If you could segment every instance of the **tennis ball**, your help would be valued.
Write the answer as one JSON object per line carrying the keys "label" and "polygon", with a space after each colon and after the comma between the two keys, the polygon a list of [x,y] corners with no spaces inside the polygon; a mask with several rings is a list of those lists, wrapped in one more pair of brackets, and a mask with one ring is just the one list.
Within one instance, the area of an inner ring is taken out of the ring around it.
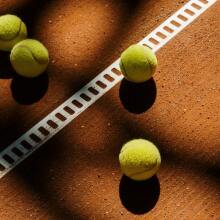
{"label": "tennis ball", "polygon": [[48,65],[49,61],[49,56],[48,51],[43,44],[36,40],[32,39],[27,39],[20,42],[14,46],[11,52],[10,56],[10,60],[12,65],[14,69],[19,75],[30,78],[36,77],[43,73],[46,69]]}
{"label": "tennis ball", "polygon": [[122,172],[127,176],[132,179],[138,181],[146,180],[155,175],[159,168],[161,163],[161,157],[159,151],[155,145],[151,142],[143,139],[134,139],[125,144],[122,148],[119,155],[119,160]]}
{"label": "tennis ball", "polygon": [[132,45],[121,54],[120,65],[120,67],[121,71],[127,80],[136,83],[140,83],[144,82],[148,80],[152,77],[156,70],[156,68],[158,64],[156,56],[153,51],[149,48],[145,46],[139,45]]}
{"label": "tennis ball", "polygon": [[16,44],[22,40],[26,39],[27,35],[27,30],[26,26],[20,18],[14,15],[7,14],[7,15],[0,16],[0,50],[6,51],[10,51],[13,47]]}

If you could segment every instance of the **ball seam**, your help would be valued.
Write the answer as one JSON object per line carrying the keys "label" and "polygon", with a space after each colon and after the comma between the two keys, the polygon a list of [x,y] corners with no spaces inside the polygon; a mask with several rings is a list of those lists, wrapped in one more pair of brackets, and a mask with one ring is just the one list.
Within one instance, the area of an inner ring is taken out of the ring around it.
{"label": "ball seam", "polygon": [[142,174],[146,172],[148,172],[155,168],[156,166],[157,168],[158,161],[158,159],[155,165],[154,163],[154,165],[150,167],[145,167],[147,168],[143,171],[137,172],[130,174],[131,177],[133,177],[137,175]]}
{"label": "ball seam", "polygon": [[[19,45],[14,49],[18,49],[16,48],[21,47],[27,49],[28,51],[36,62],[40,65],[44,65],[48,63],[48,61],[44,62],[40,62],[35,56],[32,52],[29,47],[23,45]],[[13,56],[13,50],[12,52],[12,58]]]}
{"label": "ball seam", "polygon": [[128,75],[125,67],[122,60],[121,59],[121,63],[122,65],[124,70],[124,74],[127,79],[128,77]]}
{"label": "ball seam", "polygon": [[[150,73],[151,71],[150,75],[152,76],[152,74],[153,74],[151,65],[148,60],[149,59],[146,59],[149,67],[150,69]],[[151,77],[150,76],[150,78],[151,78]]]}

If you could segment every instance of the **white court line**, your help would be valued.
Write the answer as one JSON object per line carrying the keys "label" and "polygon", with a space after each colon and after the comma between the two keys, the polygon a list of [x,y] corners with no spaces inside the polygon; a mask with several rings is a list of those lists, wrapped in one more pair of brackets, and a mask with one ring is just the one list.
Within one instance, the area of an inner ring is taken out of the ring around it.
{"label": "white court line", "polygon": [[[119,70],[119,59],[118,59],[91,81],[52,112],[28,131],[2,151],[0,154],[0,179],[4,176],[21,162],[33,153],[37,149],[51,138],[95,102],[119,82],[123,79],[123,77]],[[173,15],[142,40],[138,43],[149,47],[155,52],[157,51],[187,26],[218,0],[191,0]]]}

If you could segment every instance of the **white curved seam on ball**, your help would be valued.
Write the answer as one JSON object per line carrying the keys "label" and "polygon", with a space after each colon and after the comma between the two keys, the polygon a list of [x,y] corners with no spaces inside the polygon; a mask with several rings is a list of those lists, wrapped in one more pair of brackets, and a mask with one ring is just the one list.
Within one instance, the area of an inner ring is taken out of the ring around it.
{"label": "white curved seam on ball", "polygon": [[134,177],[138,175],[143,174],[147,172],[152,171],[156,166],[155,164],[154,166],[149,168],[142,171],[136,172],[137,173],[133,173],[129,176]]}
{"label": "white curved seam on ball", "polygon": [[124,71],[124,75],[128,78],[129,78],[127,72],[127,71],[122,60],[120,61],[123,67]]}
{"label": "white curved seam on ball", "polygon": [[[29,54],[30,53],[34,60],[35,61],[40,65],[44,65],[48,63],[48,60],[44,62],[44,63],[39,61],[35,56],[34,54],[29,47],[23,45],[19,45],[14,49],[16,49],[20,47],[20,48],[24,48],[28,50]],[[13,53],[12,54],[13,56]]]}

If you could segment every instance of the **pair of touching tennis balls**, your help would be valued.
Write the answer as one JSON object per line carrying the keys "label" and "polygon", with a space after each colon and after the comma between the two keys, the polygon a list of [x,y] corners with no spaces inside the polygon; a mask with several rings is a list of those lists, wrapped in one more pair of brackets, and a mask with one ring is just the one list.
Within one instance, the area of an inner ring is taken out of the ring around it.
{"label": "pair of touching tennis balls", "polygon": [[32,39],[26,39],[28,34],[27,32],[27,28],[23,21],[18,17],[14,15],[10,15],[6,15],[0,16],[0,50],[11,52],[10,55],[10,60],[13,67],[16,72],[21,76],[31,78],[36,77],[43,73],[46,69],[48,65],[49,61],[49,55],[48,51],[44,45],[40,42],[36,40]]}

